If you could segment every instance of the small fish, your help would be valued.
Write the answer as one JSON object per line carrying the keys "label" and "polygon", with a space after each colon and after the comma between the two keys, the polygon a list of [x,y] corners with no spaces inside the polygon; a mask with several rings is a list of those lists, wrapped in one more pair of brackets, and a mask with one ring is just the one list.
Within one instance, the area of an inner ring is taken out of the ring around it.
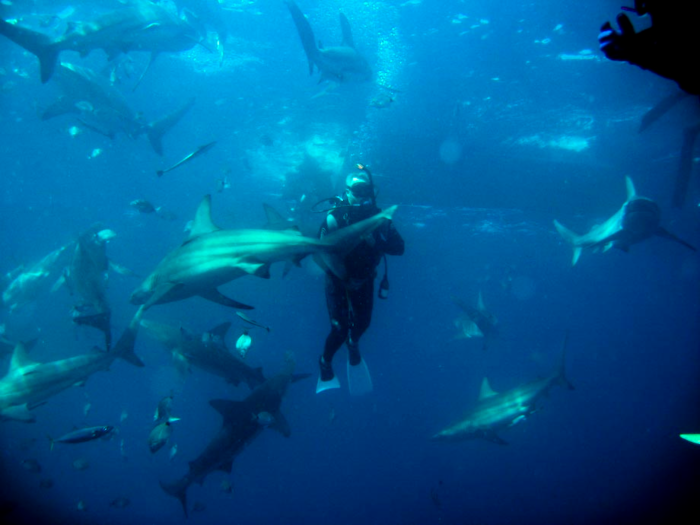
{"label": "small fish", "polygon": [[123,509],[129,506],[130,504],[130,500],[126,497],[121,496],[123,497],[118,497],[113,500],[110,502],[110,506],[116,508]]}
{"label": "small fish", "polygon": [[273,415],[266,411],[262,411],[255,416],[256,421],[262,426],[267,427],[274,423],[275,419]]}
{"label": "small fish", "polygon": [[136,199],[131,201],[129,205],[141,213],[145,213],[147,214],[151,213],[155,213],[157,209],[149,201],[142,199]]}
{"label": "small fish", "polygon": [[257,322],[248,317],[247,315],[239,311],[236,311],[237,316],[243,320],[244,321],[254,326],[256,326],[265,329],[268,333],[272,330],[267,326]]}
{"label": "small fish", "polygon": [[248,352],[251,346],[252,342],[252,338],[249,336],[247,331],[244,331],[242,335],[238,339],[236,342],[236,348],[240,355],[242,359],[245,359]]}
{"label": "small fish", "polygon": [[178,448],[177,444],[174,444],[171,448],[169,456],[169,461],[172,461],[175,457],[177,454]]}
{"label": "small fish", "polygon": [[161,449],[167,442],[172,432],[172,422],[178,421],[180,419],[171,417],[160,423],[153,428],[148,438],[148,442],[149,450],[154,453]]}
{"label": "small fish", "polygon": [[99,148],[94,148],[91,153],[88,157],[88,159],[93,159],[101,155],[102,154],[102,150]]}
{"label": "small fish", "polygon": [[162,420],[168,418],[170,415],[172,407],[173,396],[171,392],[171,394],[162,398],[159,402],[156,410],[154,414],[153,420],[156,421]]}
{"label": "small fish", "polygon": [[36,459],[24,459],[22,463],[23,468],[28,471],[34,473],[40,473],[43,469]]}
{"label": "small fish", "polygon": [[57,439],[52,439],[49,435],[48,438],[51,444],[51,449],[52,451],[55,443],[61,443],[74,444],[86,442],[110,435],[116,429],[112,426],[106,425],[104,426],[88,427],[75,430]]}
{"label": "small fish", "polygon": [[53,487],[54,485],[54,481],[50,478],[45,478],[40,480],[39,484],[40,488],[45,489],[49,489]]}
{"label": "small fish", "polygon": [[216,184],[216,189],[217,193],[221,193],[225,191],[226,190],[230,189],[231,186],[228,180],[228,177],[224,177],[223,179],[217,179]]}
{"label": "small fish", "polygon": [[123,423],[128,417],[128,413],[127,409],[123,409],[120,416],[120,423]]}
{"label": "small fish", "polygon": [[220,485],[221,491],[227,494],[232,494],[233,490],[233,485],[229,479],[223,479]]}
{"label": "small fish", "polygon": [[72,463],[72,467],[77,471],[83,471],[89,468],[90,464],[88,461],[83,458],[75,459]]}
{"label": "small fish", "polygon": [[206,505],[203,503],[198,501],[194,503],[192,510],[194,512],[204,512],[206,509]]}
{"label": "small fish", "polygon": [[91,408],[91,402],[90,404],[89,402],[85,404],[83,411],[85,417],[87,416]]}
{"label": "small fish", "polygon": [[335,408],[331,408],[329,415],[329,421],[332,423],[336,420],[337,416]]}
{"label": "small fish", "polygon": [[216,140],[207,144],[201,146],[191,153],[187,155],[182,159],[170,167],[163,170],[159,170],[156,172],[158,177],[160,177],[166,173],[171,171],[186,163],[210,150],[216,143]]}
{"label": "small fish", "polygon": [[76,508],[77,510],[81,512],[85,512],[87,509],[87,507],[84,501],[82,500],[81,500],[77,503]]}

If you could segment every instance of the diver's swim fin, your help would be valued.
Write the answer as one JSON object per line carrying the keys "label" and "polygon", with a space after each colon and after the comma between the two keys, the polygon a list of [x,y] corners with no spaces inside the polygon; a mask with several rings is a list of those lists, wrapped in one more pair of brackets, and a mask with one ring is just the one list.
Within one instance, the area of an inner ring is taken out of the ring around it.
{"label": "diver's swim fin", "polygon": [[322,381],[321,377],[319,376],[316,389],[316,395],[326,390],[335,389],[340,388],[340,384],[338,379],[335,375],[331,380],[326,381]]}
{"label": "diver's swim fin", "polygon": [[356,365],[352,366],[348,360],[347,366],[348,382],[350,394],[358,396],[370,393],[373,389],[373,383],[368,368],[364,359],[361,359],[360,363]]}

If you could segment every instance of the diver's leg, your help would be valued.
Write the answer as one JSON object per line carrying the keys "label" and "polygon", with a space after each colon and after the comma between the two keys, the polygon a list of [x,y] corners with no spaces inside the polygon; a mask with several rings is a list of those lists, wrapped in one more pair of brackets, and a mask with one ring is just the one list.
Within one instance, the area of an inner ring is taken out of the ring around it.
{"label": "diver's leg", "polygon": [[325,286],[327,307],[331,324],[331,330],[326,340],[323,354],[320,359],[321,377],[323,381],[330,381],[334,376],[331,364],[334,355],[347,338],[349,326],[348,318],[349,314],[347,295],[346,290],[342,283],[336,277],[327,275]]}
{"label": "diver's leg", "polygon": [[374,294],[374,283],[371,278],[368,282],[361,287],[348,293],[350,303],[352,311],[352,320],[350,328],[350,336],[348,337],[347,344],[349,352],[349,361],[352,366],[359,364],[361,360],[361,356],[359,350],[359,341],[361,337],[368,328],[370,324],[372,315]]}

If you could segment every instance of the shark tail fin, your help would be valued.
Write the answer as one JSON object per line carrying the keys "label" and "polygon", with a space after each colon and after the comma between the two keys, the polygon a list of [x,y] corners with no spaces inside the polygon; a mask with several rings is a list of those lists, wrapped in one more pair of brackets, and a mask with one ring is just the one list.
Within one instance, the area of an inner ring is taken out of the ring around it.
{"label": "shark tail fin", "polygon": [[184,513],[186,518],[188,518],[187,502],[186,491],[188,486],[184,478],[174,482],[169,483],[165,483],[160,480],[160,485],[163,490],[168,494],[179,499],[182,505]]}
{"label": "shark tail fin", "polygon": [[308,20],[294,1],[286,0],[286,4],[291,14],[301,40],[303,48],[307,57],[309,65],[309,72],[313,75],[313,68],[319,53],[314,34],[310,24]]}
{"label": "shark tail fin", "polygon": [[163,152],[162,139],[184,116],[192,107],[195,103],[195,99],[191,98],[184,104],[173,112],[158,120],[153,122],[146,127],[146,133],[149,141],[153,149],[158,155],[162,156]]}
{"label": "shark tail fin", "polygon": [[36,56],[40,62],[41,82],[46,83],[52,76],[58,62],[58,57],[60,49],[56,43],[51,40],[51,38],[41,33],[0,20],[0,33],[15,43]]}
{"label": "shark tail fin", "polygon": [[105,334],[106,348],[109,350],[111,346],[111,332],[110,321],[111,313],[109,312],[102,312],[97,314],[85,315],[81,315],[73,317],[73,322],[77,324],[91,326],[101,331]]}
{"label": "shark tail fin", "polygon": [[577,245],[579,237],[577,234],[562,225],[562,224],[555,220],[554,225],[558,233],[569,243],[573,246],[573,250],[572,265],[576,265],[580,257],[582,251],[582,247]]}
{"label": "shark tail fin", "polygon": [[124,331],[112,351],[114,352],[115,356],[123,359],[133,365],[139,367],[144,367],[144,364],[134,351],[136,336],[140,325],[141,317],[144,307],[141,306],[128,326]]}
{"label": "shark tail fin", "polygon": [[559,362],[557,368],[556,375],[560,385],[569,389],[570,391],[575,389],[573,385],[566,376],[565,369],[565,365],[568,342],[569,334],[568,329],[565,334],[564,339],[562,345],[562,350]]}

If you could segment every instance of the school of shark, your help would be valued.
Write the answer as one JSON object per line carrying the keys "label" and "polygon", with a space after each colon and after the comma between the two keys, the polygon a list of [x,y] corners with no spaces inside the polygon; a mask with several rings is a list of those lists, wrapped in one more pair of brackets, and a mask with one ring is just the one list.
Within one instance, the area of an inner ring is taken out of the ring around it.
{"label": "school of shark", "polygon": [[[283,345],[301,337],[300,345],[319,353],[323,343],[302,335],[310,323],[327,324],[326,317],[305,312],[306,291],[313,302],[319,277],[354,284],[345,259],[392,228],[408,226],[411,205],[389,202],[376,206],[378,192],[369,172],[374,212],[353,223],[321,235],[303,222],[317,219],[320,205],[352,208],[338,197],[324,198],[349,173],[366,173],[368,168],[353,161],[353,136],[324,156],[317,152],[329,145],[317,137],[282,161],[286,194],[246,195],[245,210],[227,210],[225,197],[235,192],[239,180],[273,164],[271,153],[285,133],[259,132],[258,156],[239,157],[224,147],[223,127],[193,124],[198,110],[211,96],[194,91],[181,98],[164,97],[151,119],[148,104],[133,104],[131,95],[161,97],[163,93],[146,93],[167,57],[185,62],[201,51],[215,70],[237,53],[235,17],[242,12],[253,13],[262,25],[255,1],[211,0],[124,0],[100,3],[97,10],[73,6],[40,15],[18,2],[6,0],[0,8],[0,34],[4,45],[21,52],[30,82],[51,87],[58,97],[33,111],[40,126],[59,125],[103,145],[125,140],[160,163],[167,159],[185,131],[198,139],[157,170],[123,160],[157,188],[172,187],[182,174],[194,175],[207,157],[226,158],[212,192],[186,191],[190,217],[180,222],[163,191],[150,201],[135,195],[124,215],[144,231],[156,224],[169,232],[156,243],[129,244],[140,232],[124,232],[119,219],[107,215],[99,222],[84,220],[71,235],[30,254],[14,254],[3,259],[0,309],[0,426],[36,430],[36,440],[47,442],[52,454],[88,447],[118,447],[126,469],[130,442],[120,435],[119,426],[131,416],[123,409],[120,421],[111,421],[89,402],[88,388],[146,381],[160,400],[153,416],[137,421],[151,457],[166,460],[154,486],[163,500],[155,503],[173,507],[181,520],[203,512],[215,478],[226,475],[219,492],[231,498],[231,480],[246,476],[237,458],[263,458],[270,442],[317,441],[313,448],[323,450],[322,438],[304,430],[298,407],[342,396],[359,404],[393,394],[383,383],[387,372],[361,362],[366,384],[358,386],[352,362],[324,393],[316,369],[305,371]],[[425,308],[448,313],[442,326],[426,323],[441,347],[463,349],[480,380],[471,374],[463,402],[448,404],[449,399],[425,399],[425,407],[446,402],[425,424],[424,447],[512,453],[525,428],[560,424],[537,414],[555,398],[557,410],[594,383],[570,364],[584,350],[568,326],[553,326],[533,308],[519,326],[535,326],[557,339],[532,360],[544,368],[544,376],[508,377],[498,355],[520,344],[513,319],[501,314],[502,302],[491,297],[506,290],[509,298],[529,299],[535,286],[522,277],[487,276],[437,286],[409,319],[379,318],[407,334],[423,323]],[[678,218],[664,214],[665,202],[641,180],[622,174],[616,180],[621,208],[611,208],[601,220],[599,206],[590,203],[591,219],[573,214],[549,215],[543,229],[562,255],[545,263],[569,272],[572,280],[590,263],[599,272],[650,256],[652,246],[669,257],[698,259],[696,244]],[[353,21],[352,10],[336,12],[320,3],[278,0],[275,15],[286,22],[295,40],[275,43],[296,66],[308,65],[308,100],[285,100],[291,106],[352,97],[370,85],[376,95],[365,103],[372,113],[392,111],[402,98],[369,50],[372,34]],[[84,424],[57,428],[52,406],[78,387],[85,392]],[[64,327],[78,335],[60,348],[46,348],[41,309],[70,304],[61,314]],[[216,422],[216,428],[200,430],[178,411],[181,404],[198,404],[198,410]],[[420,261],[437,280],[447,259],[439,242]],[[295,333],[281,336],[266,318],[284,315],[295,321]],[[272,333],[281,338],[260,367],[257,343]],[[684,445],[700,443],[699,422],[679,435]],[[226,397],[199,398],[197,389],[204,385],[231,393]],[[490,24],[482,18],[468,28],[465,14],[450,23],[475,32]],[[50,489],[61,474],[44,468],[40,487]],[[112,247],[125,242],[134,256],[124,265]],[[204,310],[211,321],[204,327],[191,327],[189,310],[194,318]],[[268,223],[239,226],[262,208]],[[120,494],[109,506],[126,512],[131,500]],[[32,473],[43,472],[37,460],[23,458],[22,467]],[[377,298],[386,300],[388,264],[384,255],[384,277]],[[324,45],[318,35],[338,33],[337,45]],[[218,106],[230,94],[213,81]],[[440,511],[442,489],[432,488],[429,496]],[[196,447],[180,437],[190,432],[204,438]],[[0,498],[0,517],[18,511]],[[351,332],[358,320],[352,300],[348,299]],[[485,220],[475,231],[483,235],[497,228]],[[194,483],[209,491],[193,503]],[[420,281],[397,262],[402,279]],[[395,425],[401,419],[394,414],[375,424]],[[329,115],[311,110],[308,119],[321,121]],[[421,6],[419,0],[402,3],[396,10]],[[82,498],[72,510],[89,515]],[[75,471],[87,470],[86,460],[72,462]],[[426,227],[422,219],[411,221],[416,232]],[[419,366],[439,368],[432,356]],[[464,235],[466,227],[451,223],[456,235]],[[330,424],[337,418],[337,406],[330,404]],[[279,363],[277,373],[266,366],[272,357]],[[263,201],[273,198],[286,207],[282,210]],[[407,258],[418,257],[408,240]],[[387,328],[374,323],[372,333],[380,334]],[[281,306],[272,315],[270,297]],[[158,78],[158,86],[178,80]],[[415,350],[399,344],[402,355]],[[276,483],[273,471],[268,473],[270,486]],[[468,241],[476,245],[481,237],[475,234]],[[151,364],[165,359],[172,367]],[[378,185],[392,179],[382,173]],[[431,178],[431,166],[420,168]],[[135,267],[133,261],[155,261]],[[110,199],[107,191],[94,199]],[[455,115],[470,105],[462,102]],[[331,314],[332,330],[339,323]],[[91,156],[103,153],[96,145]],[[352,350],[351,335],[344,343]]]}

